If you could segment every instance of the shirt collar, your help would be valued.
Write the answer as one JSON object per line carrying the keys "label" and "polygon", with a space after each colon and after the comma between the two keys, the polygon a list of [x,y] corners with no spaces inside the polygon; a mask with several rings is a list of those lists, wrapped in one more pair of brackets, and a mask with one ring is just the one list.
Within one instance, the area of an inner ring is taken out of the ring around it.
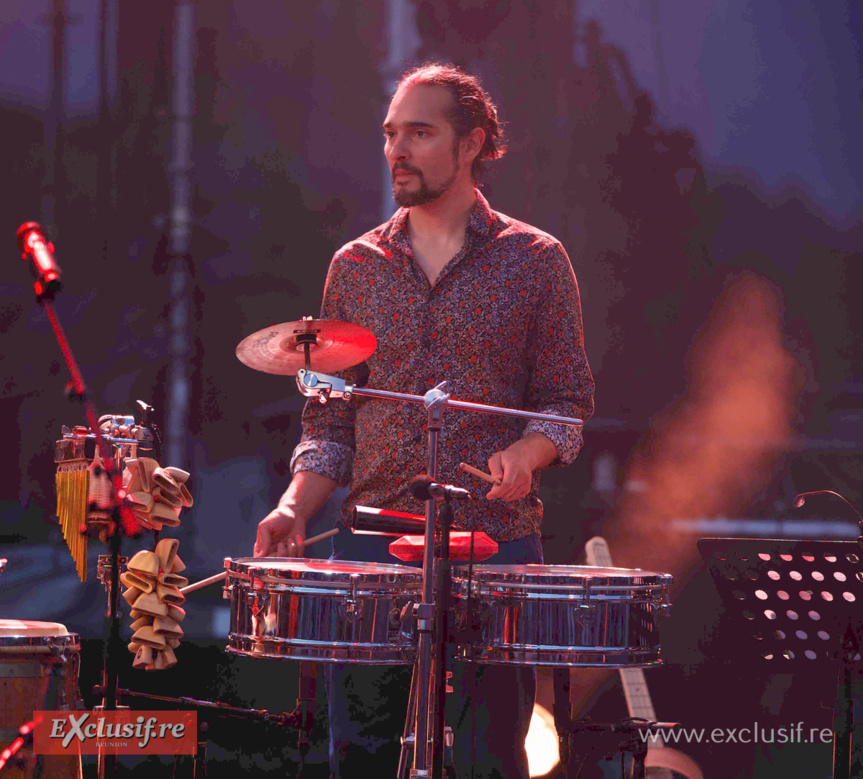
{"label": "shirt collar", "polygon": [[[500,218],[491,208],[480,190],[475,189],[475,201],[470,213],[467,230],[479,236],[488,237],[494,233],[495,228],[503,229]],[[387,233],[388,240],[405,253],[409,253],[410,245],[407,227],[407,222],[410,209],[406,207],[400,207],[395,213],[390,221]]]}

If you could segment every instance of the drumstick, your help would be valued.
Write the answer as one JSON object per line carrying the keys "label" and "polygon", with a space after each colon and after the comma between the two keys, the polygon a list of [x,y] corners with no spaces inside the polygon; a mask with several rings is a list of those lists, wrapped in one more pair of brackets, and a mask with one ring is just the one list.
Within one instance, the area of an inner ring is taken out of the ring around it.
{"label": "drumstick", "polygon": [[[227,577],[227,571],[225,571],[181,588],[180,592],[184,594],[194,591],[219,582]],[[339,528],[334,528],[305,540],[305,547],[335,535],[339,532]]]}
{"label": "drumstick", "polygon": [[184,594],[200,589],[223,580],[227,576],[227,571],[215,575],[186,586],[187,587],[180,588],[180,592]]}
{"label": "drumstick", "polygon": [[339,528],[334,528],[314,536],[305,540],[304,547],[306,547],[317,542],[333,536],[339,532]]}
{"label": "drumstick", "polygon": [[474,467],[462,462],[459,464],[459,468],[463,471],[475,476],[482,480],[500,487],[501,482],[499,478],[494,477]]}

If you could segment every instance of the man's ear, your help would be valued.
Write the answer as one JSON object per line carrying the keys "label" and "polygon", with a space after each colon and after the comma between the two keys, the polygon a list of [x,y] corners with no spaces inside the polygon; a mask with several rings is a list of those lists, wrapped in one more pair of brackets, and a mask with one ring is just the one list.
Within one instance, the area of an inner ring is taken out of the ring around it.
{"label": "man's ear", "polygon": [[469,161],[472,162],[480,152],[484,143],[486,135],[483,128],[475,127],[461,140],[462,151]]}

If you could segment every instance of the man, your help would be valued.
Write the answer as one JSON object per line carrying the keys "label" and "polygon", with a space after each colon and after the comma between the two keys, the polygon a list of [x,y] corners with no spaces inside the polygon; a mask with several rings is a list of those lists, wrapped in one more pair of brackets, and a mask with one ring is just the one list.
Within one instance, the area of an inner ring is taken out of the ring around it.
{"label": "man", "polygon": [[[491,210],[476,186],[483,162],[503,155],[502,132],[493,103],[475,78],[452,66],[432,64],[403,75],[384,122],[385,155],[392,174],[394,200],[401,207],[389,221],[342,248],[333,259],[325,288],[322,317],[353,322],[372,330],[379,344],[366,364],[344,372],[350,383],[420,395],[444,379],[459,400],[587,419],[593,411],[593,382],[584,352],[579,295],[572,268],[562,245],[548,234]],[[302,555],[305,525],[339,485],[350,485],[342,516],[358,504],[417,513],[421,508],[408,492],[409,479],[426,469],[425,409],[418,405],[359,398],[349,402],[307,403],[303,416],[303,436],[292,457],[293,478],[277,508],[258,525],[255,556]],[[486,468],[501,481],[475,503],[476,524],[500,544],[500,552],[487,563],[540,563],[542,506],[537,496],[540,468],[572,463],[583,443],[579,428],[450,410],[444,413],[438,456],[438,480],[476,490],[477,483],[457,469],[460,461]],[[535,670],[487,666],[470,681],[470,700],[459,687],[448,703],[448,721],[455,731],[454,758],[462,776],[528,777],[524,744],[535,692]],[[376,768],[394,769],[408,686],[387,672],[338,666],[327,668],[332,775],[360,776],[361,755],[376,754]],[[336,558],[396,563],[387,553],[386,540],[341,533],[333,539]],[[375,672],[377,682],[364,689],[357,679]],[[390,728],[392,738],[377,736],[381,727]]]}

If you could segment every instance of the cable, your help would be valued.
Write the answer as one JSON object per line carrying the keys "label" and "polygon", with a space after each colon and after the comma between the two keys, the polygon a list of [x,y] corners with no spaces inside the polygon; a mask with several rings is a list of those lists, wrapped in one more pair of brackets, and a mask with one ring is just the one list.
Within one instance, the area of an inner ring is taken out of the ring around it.
{"label": "cable", "polygon": [[20,735],[5,749],[0,754],[0,771],[6,764],[24,745],[26,741],[32,741],[32,732],[35,726],[35,719],[19,727]]}

